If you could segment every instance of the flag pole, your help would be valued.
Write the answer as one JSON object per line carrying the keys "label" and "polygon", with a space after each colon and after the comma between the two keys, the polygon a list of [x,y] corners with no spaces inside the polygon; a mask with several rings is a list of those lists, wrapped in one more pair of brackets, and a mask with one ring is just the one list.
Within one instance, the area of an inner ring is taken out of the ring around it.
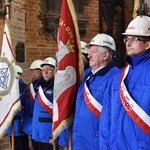
{"label": "flag pole", "polygon": [[12,132],[11,140],[12,146],[12,150],[15,150],[15,144],[14,131],[14,120],[12,120],[11,127],[12,125],[12,129],[11,134]]}
{"label": "flag pole", "polygon": [[6,19],[10,20],[9,19],[9,10],[10,2],[9,4],[8,0],[5,0],[6,13],[5,18]]}
{"label": "flag pole", "polygon": [[68,150],[72,150],[72,125],[68,128],[69,131],[68,135],[69,133],[69,145]]}
{"label": "flag pole", "polygon": [[[11,130],[12,135],[11,136],[12,150],[15,150],[15,144],[14,131],[14,120],[12,120],[11,127],[12,125],[12,130],[11,128],[12,132]],[[8,1],[10,0],[5,0],[6,13],[5,18],[7,20],[9,20],[9,12],[10,14],[9,9],[10,3]]]}

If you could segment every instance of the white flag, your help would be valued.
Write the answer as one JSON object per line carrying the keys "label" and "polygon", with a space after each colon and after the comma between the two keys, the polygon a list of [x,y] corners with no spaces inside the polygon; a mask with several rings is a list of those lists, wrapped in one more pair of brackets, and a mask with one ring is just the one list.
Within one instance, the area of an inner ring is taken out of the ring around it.
{"label": "white flag", "polygon": [[15,69],[15,60],[14,60],[12,47],[10,34],[8,26],[8,22],[5,21],[5,25],[4,29],[2,47],[1,51],[0,64],[0,138],[2,138],[5,133],[5,132],[11,123],[14,116],[21,106],[19,96],[19,83]]}

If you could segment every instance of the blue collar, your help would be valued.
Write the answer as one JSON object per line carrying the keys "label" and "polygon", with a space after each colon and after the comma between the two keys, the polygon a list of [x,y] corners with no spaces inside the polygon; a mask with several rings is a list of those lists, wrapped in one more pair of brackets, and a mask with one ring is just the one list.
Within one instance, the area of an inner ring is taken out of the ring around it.
{"label": "blue collar", "polygon": [[150,59],[150,51],[147,51],[147,52],[138,56],[134,57],[126,56],[126,60],[132,67],[133,68],[138,65],[142,64],[146,61]]}

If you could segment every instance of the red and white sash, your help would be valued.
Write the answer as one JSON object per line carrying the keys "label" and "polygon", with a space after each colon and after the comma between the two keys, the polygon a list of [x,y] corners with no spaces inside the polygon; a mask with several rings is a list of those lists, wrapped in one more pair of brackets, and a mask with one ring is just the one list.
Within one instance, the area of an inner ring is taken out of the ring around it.
{"label": "red and white sash", "polygon": [[35,96],[36,94],[32,83],[30,83],[28,91],[30,100],[33,104],[35,100]]}
{"label": "red and white sash", "polygon": [[53,110],[53,104],[46,98],[42,88],[40,85],[39,88],[38,99],[42,107],[48,112],[52,115],[52,110],[53,112],[52,108]]}
{"label": "red and white sash", "polygon": [[102,106],[91,94],[87,86],[86,82],[85,81],[84,88],[84,98],[88,108],[90,109],[93,114],[99,118],[100,118],[101,110],[102,110]]}
{"label": "red and white sash", "polygon": [[128,73],[129,69],[129,64],[124,70],[122,74],[121,80],[120,91],[120,97],[123,105],[125,109],[128,114],[133,120],[146,134],[150,136],[150,116],[147,114],[146,113],[131,97],[128,92],[124,83],[124,79],[125,79]]}

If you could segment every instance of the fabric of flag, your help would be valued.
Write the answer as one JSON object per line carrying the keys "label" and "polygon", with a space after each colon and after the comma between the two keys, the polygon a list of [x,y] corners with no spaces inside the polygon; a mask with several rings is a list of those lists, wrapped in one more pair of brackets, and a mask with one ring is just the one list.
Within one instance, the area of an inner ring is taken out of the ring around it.
{"label": "fabric of flag", "polygon": [[135,18],[138,14],[138,12],[140,8],[140,0],[134,0],[134,5],[133,14],[133,18]]}
{"label": "fabric of flag", "polygon": [[78,87],[83,77],[83,62],[82,55],[80,49],[80,42],[79,31],[75,11],[72,0],[62,0],[61,11],[61,13],[57,38],[57,49],[56,54],[57,62],[57,66],[54,84],[54,92],[53,113],[53,140],[55,140],[61,132],[62,130],[71,126],[73,122],[75,107],[75,103],[77,92]]}
{"label": "fabric of flag", "polygon": [[17,74],[15,70],[15,60],[14,60],[12,47],[10,34],[8,20],[6,20],[5,23],[3,37],[1,53],[0,62],[0,138],[2,138],[5,133],[5,132],[11,123],[14,116],[21,106],[19,96],[19,85],[18,78]]}

